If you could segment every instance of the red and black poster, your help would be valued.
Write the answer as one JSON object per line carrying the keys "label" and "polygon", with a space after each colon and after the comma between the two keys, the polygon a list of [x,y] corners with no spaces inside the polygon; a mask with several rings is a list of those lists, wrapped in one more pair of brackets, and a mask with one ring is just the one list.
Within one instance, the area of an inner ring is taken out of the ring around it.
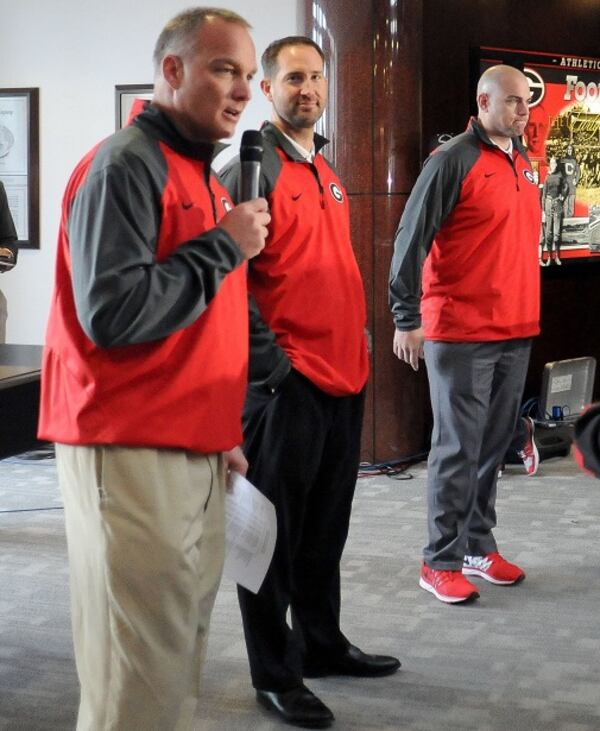
{"label": "red and black poster", "polygon": [[481,47],[479,51],[479,73],[496,63],[508,63],[521,69],[528,77],[531,93],[530,116],[524,139],[540,189],[544,220],[542,238],[540,245],[540,262],[544,266],[560,263],[564,260],[586,257],[600,257],[600,58]]}

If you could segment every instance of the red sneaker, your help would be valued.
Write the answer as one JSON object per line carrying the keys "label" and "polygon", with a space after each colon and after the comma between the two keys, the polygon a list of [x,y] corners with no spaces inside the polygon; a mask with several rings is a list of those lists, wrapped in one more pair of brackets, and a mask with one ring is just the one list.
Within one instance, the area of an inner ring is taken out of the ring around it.
{"label": "red sneaker", "polygon": [[539,466],[539,453],[535,442],[534,435],[535,426],[533,421],[529,416],[524,419],[526,425],[527,435],[527,440],[522,450],[518,451],[518,455],[523,462],[526,471],[529,476],[535,475]]}
{"label": "red sneaker", "polygon": [[495,552],[482,556],[465,556],[462,573],[466,575],[473,575],[481,577],[494,584],[501,585],[510,585],[515,584],[521,581],[525,578],[525,573],[520,567],[507,561],[499,553]]}
{"label": "red sneaker", "polygon": [[421,568],[421,572],[419,582],[420,587],[432,593],[441,601],[447,603],[456,603],[465,602],[478,598],[479,594],[476,587],[462,575],[462,572],[458,570],[437,570],[430,567],[423,563]]}

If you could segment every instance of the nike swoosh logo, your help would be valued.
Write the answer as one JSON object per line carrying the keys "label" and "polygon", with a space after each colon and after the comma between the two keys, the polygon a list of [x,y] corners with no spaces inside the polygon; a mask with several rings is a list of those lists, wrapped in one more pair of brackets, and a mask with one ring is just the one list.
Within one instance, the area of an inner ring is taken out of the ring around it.
{"label": "nike swoosh logo", "polygon": [[188,203],[182,202],[182,206],[184,210],[188,210],[192,208],[194,204],[192,202]]}
{"label": "nike swoosh logo", "polygon": [[296,201],[301,197],[302,193],[298,193],[300,194],[292,195],[292,200],[295,201]]}
{"label": "nike swoosh logo", "polygon": [[494,175],[496,173],[492,172],[490,173],[484,173],[484,177],[490,177]]}

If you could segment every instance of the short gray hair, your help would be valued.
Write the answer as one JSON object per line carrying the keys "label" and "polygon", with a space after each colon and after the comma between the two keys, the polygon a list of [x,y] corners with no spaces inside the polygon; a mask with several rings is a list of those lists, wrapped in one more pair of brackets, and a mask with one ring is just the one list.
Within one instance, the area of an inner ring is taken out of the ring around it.
{"label": "short gray hair", "polygon": [[158,73],[163,58],[170,52],[181,56],[194,49],[195,36],[200,27],[208,20],[216,18],[232,23],[236,23],[247,29],[251,28],[250,24],[240,15],[232,11],[221,8],[209,7],[194,7],[181,12],[167,23],[161,32],[156,42],[153,54],[154,72]]}

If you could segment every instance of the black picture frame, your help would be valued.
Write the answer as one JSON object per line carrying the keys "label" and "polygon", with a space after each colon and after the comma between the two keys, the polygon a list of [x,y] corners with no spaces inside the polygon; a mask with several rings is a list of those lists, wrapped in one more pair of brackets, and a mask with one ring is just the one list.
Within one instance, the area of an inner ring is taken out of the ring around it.
{"label": "black picture frame", "polygon": [[115,129],[118,131],[126,124],[131,107],[135,99],[151,99],[153,90],[153,84],[128,84],[124,85],[115,85]]}
{"label": "black picture frame", "polygon": [[3,183],[8,197],[9,206],[17,231],[19,249],[40,249],[39,182],[39,88],[27,88],[0,88],[0,179]]}

